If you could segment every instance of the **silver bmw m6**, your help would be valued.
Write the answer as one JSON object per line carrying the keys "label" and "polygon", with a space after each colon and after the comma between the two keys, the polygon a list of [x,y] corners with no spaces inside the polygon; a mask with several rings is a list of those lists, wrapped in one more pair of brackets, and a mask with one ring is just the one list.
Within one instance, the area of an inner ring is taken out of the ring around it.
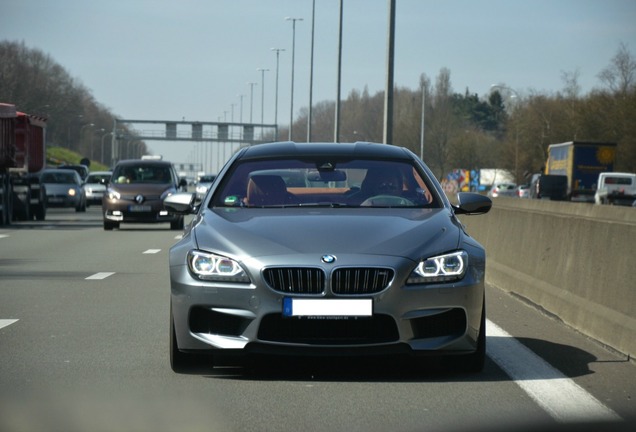
{"label": "silver bmw m6", "polygon": [[465,232],[457,214],[485,214],[491,209],[491,199],[477,194],[459,193],[456,204],[451,204],[428,167],[410,150],[397,146],[369,143],[301,143],[285,142],[250,146],[236,152],[216,178],[203,201],[196,201],[194,194],[177,193],[163,200],[167,210],[180,214],[195,214],[181,240],[170,249],[170,360],[173,371],[180,372],[203,360],[212,364],[221,356],[252,353],[354,355],[446,355],[463,371],[479,372],[483,367],[485,355],[485,253],[483,247]]}

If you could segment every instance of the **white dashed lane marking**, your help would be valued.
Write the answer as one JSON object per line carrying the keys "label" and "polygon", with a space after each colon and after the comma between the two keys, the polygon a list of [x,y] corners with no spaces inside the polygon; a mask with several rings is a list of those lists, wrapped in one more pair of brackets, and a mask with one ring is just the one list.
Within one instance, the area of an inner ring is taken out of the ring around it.
{"label": "white dashed lane marking", "polygon": [[115,272],[101,272],[94,274],[86,278],[86,280],[102,280],[106,278],[115,274]]}
{"label": "white dashed lane marking", "polygon": [[0,329],[8,326],[18,321],[18,319],[0,319]]}
{"label": "white dashed lane marking", "polygon": [[[115,274],[115,272],[98,272],[84,279],[89,280],[102,280]],[[155,254],[159,253],[162,249],[149,249],[145,251],[144,250],[143,254]]]}

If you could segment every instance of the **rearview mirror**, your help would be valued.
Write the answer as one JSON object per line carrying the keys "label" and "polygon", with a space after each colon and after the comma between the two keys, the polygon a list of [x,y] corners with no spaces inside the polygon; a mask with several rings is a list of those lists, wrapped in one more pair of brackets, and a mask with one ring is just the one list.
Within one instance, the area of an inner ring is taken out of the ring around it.
{"label": "rearview mirror", "polygon": [[344,181],[347,179],[346,172],[339,170],[328,171],[310,170],[307,175],[307,180],[313,182],[335,182]]}

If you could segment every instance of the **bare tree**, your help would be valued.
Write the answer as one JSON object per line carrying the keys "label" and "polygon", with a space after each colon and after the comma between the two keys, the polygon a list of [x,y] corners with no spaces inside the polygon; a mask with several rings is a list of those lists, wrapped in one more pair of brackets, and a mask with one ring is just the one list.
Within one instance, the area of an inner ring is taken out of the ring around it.
{"label": "bare tree", "polygon": [[564,84],[564,93],[566,98],[575,99],[579,97],[581,89],[579,82],[580,71],[578,69],[570,72],[562,71],[561,78]]}
{"label": "bare tree", "polygon": [[598,77],[602,82],[606,84],[611,91],[618,94],[625,95],[636,87],[636,61],[624,43],[621,43],[616,55],[611,59],[611,64],[600,72]]}

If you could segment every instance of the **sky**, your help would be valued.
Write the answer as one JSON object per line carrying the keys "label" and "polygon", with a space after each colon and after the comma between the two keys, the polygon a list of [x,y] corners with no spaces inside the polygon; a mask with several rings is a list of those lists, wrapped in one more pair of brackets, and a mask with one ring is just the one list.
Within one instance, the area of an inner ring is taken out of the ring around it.
{"label": "sky", "polygon": [[[278,68],[278,124],[289,125],[291,101],[292,50],[294,54],[294,115],[308,106],[310,92],[312,0],[0,0],[0,40],[19,41],[48,55],[90,91],[96,100],[121,119],[253,122],[271,124],[275,122],[276,72]],[[597,76],[611,62],[622,42],[632,54],[636,52],[636,0],[396,0],[394,85],[417,90],[422,73],[433,81],[443,67],[449,69],[454,92],[487,95],[493,84],[508,86],[521,96],[535,92],[556,93],[565,87],[563,75],[576,73],[583,94],[602,85]],[[368,90],[371,95],[385,89],[389,0],[343,0],[341,83],[340,95],[344,100],[352,90]],[[315,0],[312,100],[316,103],[336,100],[340,0]],[[190,150],[177,145],[148,141],[150,148],[177,161]],[[294,51],[292,23],[286,17],[296,18]],[[270,48],[282,48],[277,69],[276,52]]]}

